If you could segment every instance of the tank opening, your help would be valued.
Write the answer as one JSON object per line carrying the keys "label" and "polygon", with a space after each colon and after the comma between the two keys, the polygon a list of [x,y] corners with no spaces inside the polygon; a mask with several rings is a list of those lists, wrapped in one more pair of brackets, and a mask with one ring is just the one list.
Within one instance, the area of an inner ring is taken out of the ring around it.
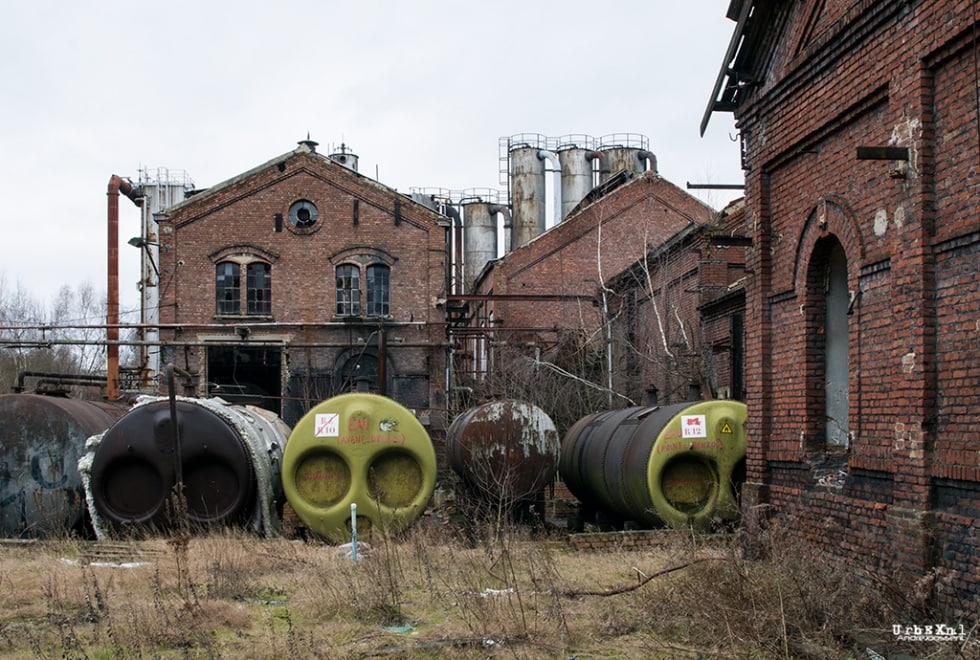
{"label": "tank opening", "polygon": [[380,453],[368,468],[368,484],[370,496],[385,506],[396,508],[409,506],[423,489],[424,477],[422,469],[415,457],[404,451],[397,450]]}
{"label": "tank opening", "polygon": [[701,458],[681,455],[669,462],[663,469],[661,475],[661,489],[667,502],[680,512],[691,515],[702,511],[711,499],[717,487],[718,478],[712,466]]}
{"label": "tank opening", "polygon": [[312,506],[329,507],[341,501],[351,488],[351,471],[345,460],[338,454],[331,452],[320,452],[311,454],[298,463],[295,473],[295,487],[300,498]]}
{"label": "tank opening", "polygon": [[103,482],[104,503],[107,509],[106,515],[117,522],[148,519],[157,513],[171,493],[165,484],[161,474],[148,462],[135,458],[125,458],[116,461],[106,470]]}
{"label": "tank opening", "polygon": [[242,489],[251,490],[249,483],[242,484],[231,465],[213,456],[202,456],[183,465],[184,491],[189,516],[192,521],[202,523],[224,522],[224,519],[243,512],[244,506],[251,497],[242,497],[250,493],[243,493]]}

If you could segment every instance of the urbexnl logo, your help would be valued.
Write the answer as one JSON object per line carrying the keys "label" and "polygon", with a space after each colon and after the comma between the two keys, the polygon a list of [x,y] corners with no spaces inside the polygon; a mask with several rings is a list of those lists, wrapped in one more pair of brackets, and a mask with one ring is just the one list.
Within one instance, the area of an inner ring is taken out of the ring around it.
{"label": "urbexnl logo", "polygon": [[907,625],[893,624],[892,631],[898,641],[964,641],[966,636],[963,624],[956,626],[944,624],[918,625]]}

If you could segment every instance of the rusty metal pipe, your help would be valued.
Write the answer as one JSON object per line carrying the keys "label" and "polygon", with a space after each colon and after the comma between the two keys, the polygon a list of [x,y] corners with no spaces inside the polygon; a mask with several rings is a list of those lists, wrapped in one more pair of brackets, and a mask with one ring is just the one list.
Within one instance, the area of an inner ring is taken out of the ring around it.
{"label": "rusty metal pipe", "polygon": [[108,344],[107,359],[106,392],[108,400],[116,400],[120,398],[119,381],[119,359],[118,346],[112,342],[118,341],[119,334],[117,326],[119,322],[119,256],[118,252],[119,234],[119,192],[123,193],[137,205],[141,205],[142,197],[137,189],[127,180],[113,174],[109,180],[107,192],[108,201],[107,206],[107,337]]}
{"label": "rusty metal pipe", "polygon": [[16,393],[23,392],[25,388],[24,383],[28,377],[42,378],[47,382],[56,382],[71,381],[74,383],[102,383],[105,379],[99,375],[77,374],[26,370],[18,372],[16,383],[12,389]]}

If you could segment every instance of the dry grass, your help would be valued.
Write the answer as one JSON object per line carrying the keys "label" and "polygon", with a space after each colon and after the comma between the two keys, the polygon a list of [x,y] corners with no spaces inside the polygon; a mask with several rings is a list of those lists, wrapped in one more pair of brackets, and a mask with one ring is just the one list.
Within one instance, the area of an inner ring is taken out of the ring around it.
{"label": "dry grass", "polygon": [[493,542],[466,546],[448,527],[426,521],[398,539],[376,538],[355,564],[347,554],[325,544],[282,539],[263,540],[235,532],[192,538],[183,549],[163,538],[113,545],[66,541],[0,546],[0,656],[15,658],[249,657],[254,658],[734,658],[873,658],[869,648],[887,658],[901,651],[920,657],[964,657],[977,646],[919,643],[902,647],[890,630],[893,623],[916,623],[899,604],[804,550],[783,545],[769,562],[745,562],[733,541],[665,533],[662,546],[632,551],[580,552],[571,550],[557,537],[530,537],[526,531],[510,530]]}

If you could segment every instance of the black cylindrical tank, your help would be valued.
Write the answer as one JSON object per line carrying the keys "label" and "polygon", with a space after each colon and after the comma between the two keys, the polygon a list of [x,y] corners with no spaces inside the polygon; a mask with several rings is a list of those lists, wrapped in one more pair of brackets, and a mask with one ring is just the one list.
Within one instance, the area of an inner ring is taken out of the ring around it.
{"label": "black cylindrical tank", "polygon": [[82,528],[85,510],[83,488],[77,465],[88,437],[105,430],[124,413],[125,407],[109,403],[34,394],[6,394],[0,396],[0,532],[3,537],[40,537],[62,534]]}
{"label": "black cylindrical tank", "polygon": [[555,425],[548,415],[532,404],[515,399],[490,402],[470,409],[457,416],[447,430],[446,447],[450,467],[471,487],[489,500],[514,501],[534,496],[553,480],[557,469],[559,446],[559,437]]}
{"label": "black cylindrical tank", "polygon": [[176,400],[176,437],[169,398],[146,397],[100,436],[90,441],[90,451],[80,463],[95,527],[99,537],[121,529],[149,531],[170,528],[174,523],[170,504],[179,476],[182,480],[188,520],[193,526],[248,525],[269,536],[278,528],[278,508],[282,498],[279,474],[281,455],[290,430],[275,414],[257,407],[233,405],[219,399],[192,399],[180,397]]}
{"label": "black cylindrical tank", "polygon": [[717,400],[692,404],[686,403],[663,407],[639,407],[595,413],[577,421],[563,438],[559,463],[559,473],[569,489],[584,504],[624,521],[631,520],[645,525],[708,528],[717,520],[732,520],[739,516],[736,485],[744,476],[746,406],[740,402]]}

